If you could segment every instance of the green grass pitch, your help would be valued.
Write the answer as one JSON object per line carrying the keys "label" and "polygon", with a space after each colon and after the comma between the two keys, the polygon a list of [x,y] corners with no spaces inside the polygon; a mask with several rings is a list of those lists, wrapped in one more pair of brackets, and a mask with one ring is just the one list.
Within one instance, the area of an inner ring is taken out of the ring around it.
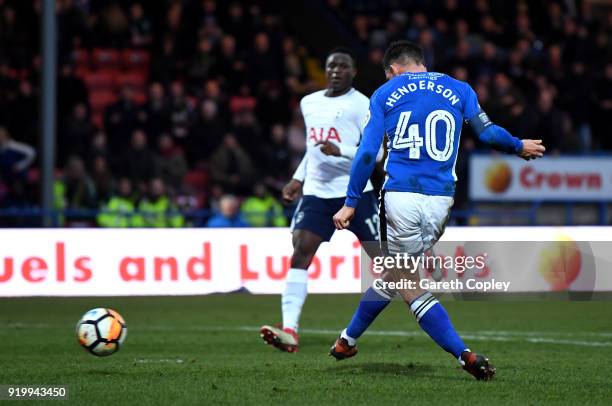
{"label": "green grass pitch", "polygon": [[[560,404],[609,404],[612,400],[612,307],[609,302],[575,302],[553,301],[525,302],[444,301],[453,322],[473,350],[487,354],[498,370],[497,380],[490,382],[478,382],[459,368],[455,360],[423,335],[405,305],[392,303],[359,342],[360,352],[355,358],[338,362],[327,355],[329,347],[350,318],[358,299],[356,295],[311,295],[306,303],[302,320],[301,348],[298,354],[282,353],[262,343],[257,330],[260,325],[277,322],[280,317],[280,297],[233,294],[197,297],[0,299],[0,384],[47,385],[69,385],[70,404],[286,404],[448,404],[516,404],[521,405]],[[73,329],[81,314],[92,307],[113,307],[125,317],[129,332],[124,348],[112,357],[98,358],[88,354],[77,345]]]}

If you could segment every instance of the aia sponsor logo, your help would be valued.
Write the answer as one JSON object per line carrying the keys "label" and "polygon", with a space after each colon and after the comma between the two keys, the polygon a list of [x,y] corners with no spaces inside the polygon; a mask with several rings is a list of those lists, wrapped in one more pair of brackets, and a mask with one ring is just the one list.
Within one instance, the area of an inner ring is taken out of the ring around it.
{"label": "aia sponsor logo", "polygon": [[342,143],[339,133],[336,128],[332,127],[327,129],[322,127],[316,128],[314,127],[310,127],[308,133],[308,141],[315,143],[323,141],[334,141],[338,143]]}

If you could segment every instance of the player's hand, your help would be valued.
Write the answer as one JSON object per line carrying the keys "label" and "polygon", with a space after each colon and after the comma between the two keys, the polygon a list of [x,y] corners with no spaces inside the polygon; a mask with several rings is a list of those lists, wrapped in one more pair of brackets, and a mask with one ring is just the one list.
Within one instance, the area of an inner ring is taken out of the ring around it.
{"label": "player's hand", "polygon": [[518,155],[522,158],[526,160],[535,159],[543,156],[546,149],[542,144],[542,140],[522,139],[523,147],[521,151]]}
{"label": "player's hand", "polygon": [[289,203],[293,202],[300,192],[302,187],[302,182],[295,179],[291,179],[283,188],[282,193],[282,197],[285,202]]}
{"label": "player's hand", "polygon": [[317,146],[321,146],[320,150],[325,154],[331,156],[341,156],[340,148],[335,144],[329,141],[319,141],[314,145]]}
{"label": "player's hand", "polygon": [[348,228],[350,224],[350,222],[354,216],[355,212],[355,208],[349,207],[344,205],[333,217],[333,221],[336,229],[340,230]]}

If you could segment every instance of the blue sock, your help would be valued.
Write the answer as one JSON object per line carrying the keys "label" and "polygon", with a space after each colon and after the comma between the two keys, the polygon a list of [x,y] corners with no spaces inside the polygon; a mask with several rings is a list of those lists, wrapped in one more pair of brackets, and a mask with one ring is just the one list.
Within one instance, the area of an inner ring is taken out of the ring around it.
{"label": "blue sock", "polygon": [[358,307],[353,316],[346,330],[343,331],[342,336],[348,341],[350,345],[355,345],[355,340],[360,337],[380,313],[390,302],[390,298],[383,296],[372,288],[369,288],[363,295]]}
{"label": "blue sock", "polygon": [[445,309],[430,292],[426,292],[409,305],[420,326],[439,346],[457,358],[459,358],[462,352],[468,349],[455,330]]}

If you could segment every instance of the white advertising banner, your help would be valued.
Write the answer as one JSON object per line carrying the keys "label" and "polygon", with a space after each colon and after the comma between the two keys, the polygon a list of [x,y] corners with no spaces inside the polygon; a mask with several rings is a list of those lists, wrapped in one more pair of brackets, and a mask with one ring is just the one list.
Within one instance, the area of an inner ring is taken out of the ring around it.
{"label": "white advertising banner", "polygon": [[[282,291],[292,249],[290,231],[281,229],[81,229],[0,229],[0,296],[48,296],[169,295],[185,295],[235,291],[244,288],[254,293],[278,293]],[[314,293],[342,293],[359,291],[359,266],[360,246],[350,232],[335,234],[333,243],[322,245],[310,269],[310,291]]]}
{"label": "white advertising banner", "polygon": [[[116,296],[149,295],[197,295],[246,289],[253,293],[282,293],[291,253],[291,237],[288,229],[250,229],[0,229],[0,297],[21,296]],[[591,242],[594,257],[605,257],[596,269],[585,270],[587,257],[582,250],[572,251],[571,261],[566,261],[567,254],[556,252],[554,246],[534,249],[533,253],[518,255],[502,243],[484,247],[492,253],[499,252],[486,264],[488,273],[480,272],[476,277],[487,280],[492,278],[517,280],[509,291],[538,291],[579,290],[612,291],[612,248],[612,227],[577,227],[557,228],[499,227],[450,228],[444,234],[441,252],[435,254],[456,257],[461,251],[481,250],[482,245],[470,246],[469,241],[491,242],[500,241],[601,241],[598,246]],[[332,241],[321,246],[309,270],[309,293],[355,293],[360,291],[360,244],[349,231],[335,233]],[[563,271],[560,279],[559,266]]]}
{"label": "white advertising banner", "polygon": [[550,200],[596,201],[612,200],[612,157],[591,156],[585,157],[547,157],[533,161],[526,161],[513,156],[489,156],[471,155],[470,160],[469,195],[472,200],[511,201]]}

